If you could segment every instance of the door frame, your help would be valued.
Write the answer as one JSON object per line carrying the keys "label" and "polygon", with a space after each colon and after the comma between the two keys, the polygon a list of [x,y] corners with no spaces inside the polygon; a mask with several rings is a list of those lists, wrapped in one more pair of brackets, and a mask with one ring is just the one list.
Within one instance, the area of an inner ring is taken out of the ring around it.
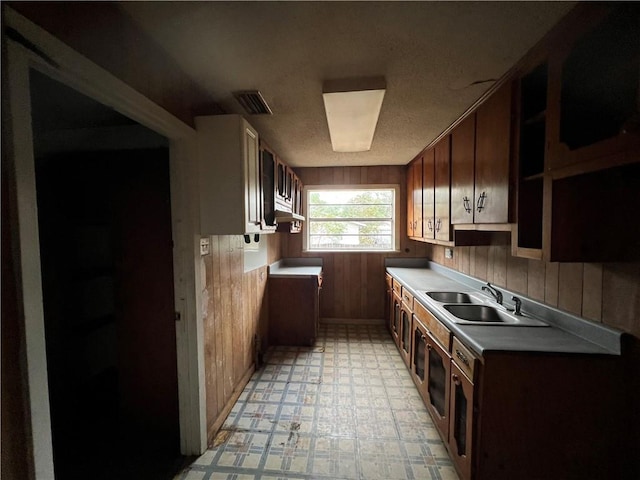
{"label": "door frame", "polygon": [[3,5],[5,25],[14,30],[31,44],[28,48],[6,37],[7,57],[8,114],[10,151],[6,152],[15,191],[16,211],[14,250],[19,252],[17,284],[24,325],[27,370],[26,375],[33,470],[32,474],[37,480],[54,478],[50,411],[49,406],[38,226],[29,80],[29,69],[34,69],[104,104],[169,139],[171,204],[172,218],[174,288],[180,435],[180,448],[183,455],[203,454],[207,446],[203,335],[203,322],[200,313],[200,289],[196,287],[199,276],[199,189],[189,187],[197,184],[195,130],[117,78],[10,8]]}

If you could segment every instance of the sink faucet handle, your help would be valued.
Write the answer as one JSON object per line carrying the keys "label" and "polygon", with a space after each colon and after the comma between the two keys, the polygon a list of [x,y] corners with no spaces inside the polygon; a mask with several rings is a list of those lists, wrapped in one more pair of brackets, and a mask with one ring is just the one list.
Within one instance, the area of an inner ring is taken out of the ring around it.
{"label": "sink faucet handle", "polygon": [[503,301],[503,297],[502,292],[499,291],[489,283],[486,284],[486,285],[482,287],[482,290],[487,291],[495,298],[498,304],[502,305]]}
{"label": "sink faucet handle", "polygon": [[521,308],[522,302],[520,298],[516,296],[512,296],[512,302],[513,300],[515,305],[514,310],[514,315],[521,315]]}

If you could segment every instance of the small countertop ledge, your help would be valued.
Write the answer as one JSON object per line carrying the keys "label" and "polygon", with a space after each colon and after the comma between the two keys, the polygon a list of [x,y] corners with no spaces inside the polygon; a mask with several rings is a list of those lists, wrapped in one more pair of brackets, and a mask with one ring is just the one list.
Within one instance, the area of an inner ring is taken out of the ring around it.
{"label": "small countertop ledge", "polygon": [[287,259],[282,259],[268,266],[269,277],[276,278],[280,277],[293,278],[301,278],[315,276],[320,276],[322,273],[322,258],[285,258]]}

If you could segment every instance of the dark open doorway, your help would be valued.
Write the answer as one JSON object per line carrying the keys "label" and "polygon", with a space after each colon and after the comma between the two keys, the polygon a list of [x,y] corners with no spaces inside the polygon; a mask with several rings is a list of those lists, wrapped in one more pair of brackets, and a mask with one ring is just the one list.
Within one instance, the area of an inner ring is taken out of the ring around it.
{"label": "dark open doorway", "polygon": [[173,292],[173,273],[168,141],[112,110],[39,73],[31,73],[32,110],[47,354],[55,474],[57,479],[94,478],[170,479],[180,468],[178,397]]}

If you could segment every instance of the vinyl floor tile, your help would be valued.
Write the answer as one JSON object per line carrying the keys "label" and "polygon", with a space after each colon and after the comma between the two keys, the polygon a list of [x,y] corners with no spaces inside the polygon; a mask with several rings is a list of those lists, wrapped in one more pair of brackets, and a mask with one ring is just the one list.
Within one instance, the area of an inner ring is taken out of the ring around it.
{"label": "vinyl floor tile", "polygon": [[254,374],[231,411],[216,439],[216,446],[208,450],[177,476],[175,480],[393,480],[459,480],[440,437],[386,328],[379,325],[323,325],[316,345],[309,347],[274,347],[267,353],[265,366]]}

